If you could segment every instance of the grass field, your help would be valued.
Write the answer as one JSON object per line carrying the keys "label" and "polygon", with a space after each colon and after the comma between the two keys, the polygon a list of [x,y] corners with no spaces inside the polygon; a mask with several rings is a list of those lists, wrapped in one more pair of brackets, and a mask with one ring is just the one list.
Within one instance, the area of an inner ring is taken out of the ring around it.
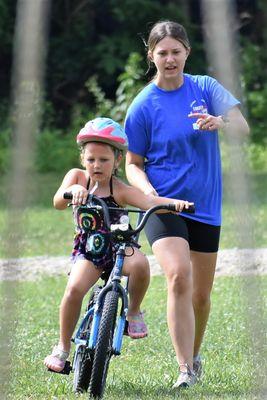
{"label": "grass field", "polygon": [[[222,277],[216,279],[213,292],[213,307],[203,348],[205,374],[200,384],[190,390],[178,394],[170,388],[177,377],[177,366],[166,324],[166,301],[165,278],[154,276],[144,303],[150,334],[147,339],[135,341],[125,337],[122,356],[112,360],[108,377],[105,399],[135,400],[176,399],[202,399],[215,400],[219,398],[247,400],[265,398],[257,393],[257,382],[263,383],[265,371],[262,364],[266,359],[266,352],[262,346],[266,332],[266,300],[259,293],[266,293],[267,285],[267,276],[242,278]],[[64,290],[66,277],[51,278],[47,277],[40,281],[34,282],[21,282],[14,286],[18,293],[16,313],[10,317],[12,328],[12,363],[8,399],[13,400],[61,400],[78,398],[72,392],[72,378],[46,372],[41,362],[58,339],[58,307]],[[29,193],[29,204],[21,216],[23,229],[17,242],[14,235],[6,236],[6,213],[3,201],[4,189],[0,184],[0,237],[1,241],[0,258],[8,256],[3,245],[6,239],[15,246],[20,246],[20,256],[55,255],[69,255],[72,245],[73,229],[71,209],[60,212],[52,208],[51,200],[60,179],[47,174],[39,179],[37,187],[33,187]],[[267,213],[265,175],[256,175],[253,181],[252,193],[253,201],[250,211],[254,224],[254,238],[256,247],[267,247]],[[224,219],[221,240],[221,248],[232,248],[238,245],[235,233],[235,210],[226,191],[223,212]],[[0,299],[6,292],[13,294],[14,288],[11,283],[0,283]],[[147,255],[151,252],[143,233],[140,240]],[[5,366],[1,366],[0,375],[4,372]],[[86,399],[87,395],[81,395],[80,399]],[[247,290],[253,286],[253,290]]]}
{"label": "grass field", "polygon": [[[153,277],[148,293],[143,304],[150,333],[148,338],[141,340],[124,339],[122,356],[112,359],[108,376],[105,400],[122,400],[189,399],[239,399],[245,400],[261,398],[257,391],[257,382],[264,382],[264,369],[262,363],[266,358],[266,352],[257,345],[257,339],[265,336],[264,319],[266,322],[266,306],[259,297],[255,297],[252,307],[255,313],[261,311],[259,329],[253,339],[250,334],[254,322],[247,317],[246,297],[240,295],[247,284],[255,284],[263,291],[267,289],[267,277],[234,278],[226,277],[216,279],[212,296],[213,306],[202,351],[203,352],[205,373],[201,382],[190,390],[177,393],[170,388],[177,378],[177,367],[166,324],[166,300],[165,279],[161,277]],[[58,307],[65,285],[65,277],[47,278],[40,281],[20,283],[18,287],[19,298],[17,312],[14,318],[15,324],[12,337],[13,353],[8,399],[17,400],[53,400],[78,399],[72,392],[72,375],[68,377],[47,372],[43,365],[43,360],[57,340],[58,334]],[[80,395],[79,399],[86,399],[88,395]],[[7,282],[4,288],[8,291]],[[0,286],[3,289],[3,282]]]}

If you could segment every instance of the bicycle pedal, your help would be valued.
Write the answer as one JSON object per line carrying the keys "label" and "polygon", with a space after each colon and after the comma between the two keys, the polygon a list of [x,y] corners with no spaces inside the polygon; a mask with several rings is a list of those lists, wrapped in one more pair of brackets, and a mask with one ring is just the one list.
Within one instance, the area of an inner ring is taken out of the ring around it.
{"label": "bicycle pedal", "polygon": [[71,367],[70,361],[66,361],[65,365],[62,371],[58,372],[53,370],[49,368],[48,369],[49,372],[57,373],[60,374],[69,375],[72,370],[72,365]]}

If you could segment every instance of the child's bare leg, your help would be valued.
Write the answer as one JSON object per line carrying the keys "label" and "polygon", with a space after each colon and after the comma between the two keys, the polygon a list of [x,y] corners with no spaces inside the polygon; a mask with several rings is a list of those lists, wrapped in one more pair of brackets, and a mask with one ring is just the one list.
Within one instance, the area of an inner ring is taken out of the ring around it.
{"label": "child's bare leg", "polygon": [[86,260],[79,260],[73,266],[63,298],[60,307],[60,334],[59,345],[62,350],[69,352],[71,343],[71,338],[80,314],[82,302],[84,297],[88,291],[96,282],[99,278],[102,271],[95,268],[92,263]]}
{"label": "child's bare leg", "polygon": [[[128,316],[132,315],[136,315],[140,313],[140,308],[141,304],[146,292],[149,285],[150,277],[150,273],[149,264],[147,259],[139,250],[135,248],[133,256],[125,258],[125,263],[123,269],[123,274],[129,277],[129,294],[130,300],[129,305]],[[127,249],[126,253],[131,255],[132,249]]]}
{"label": "child's bare leg", "polygon": [[[147,327],[144,321],[143,316],[140,312],[140,307],[148,287],[150,279],[150,273],[149,264],[147,259],[138,249],[134,249],[134,255],[125,259],[125,263],[123,269],[123,273],[129,276],[129,295],[130,299],[128,312],[127,316],[128,324],[128,333],[131,338],[135,339],[142,338],[147,336]],[[127,249],[127,254],[131,254],[132,249]]]}
{"label": "child's bare leg", "polygon": [[59,344],[53,349],[52,353],[45,358],[44,363],[47,367],[54,371],[59,372],[63,370],[67,358],[70,350],[71,341],[71,337],[75,328],[75,326],[79,317],[82,301],[84,296],[90,288],[97,281],[101,274],[101,270],[96,270],[92,263],[86,260],[80,260],[73,266],[61,304],[60,309],[60,335]]}

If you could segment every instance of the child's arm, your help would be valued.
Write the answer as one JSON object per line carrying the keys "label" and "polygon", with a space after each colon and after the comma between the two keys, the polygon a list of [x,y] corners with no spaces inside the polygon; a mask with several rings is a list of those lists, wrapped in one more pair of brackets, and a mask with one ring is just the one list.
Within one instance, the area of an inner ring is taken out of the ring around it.
{"label": "child's arm", "polygon": [[73,196],[72,203],[75,204],[85,204],[88,195],[88,191],[81,183],[85,182],[84,176],[84,172],[79,169],[71,169],[65,176],[60,186],[54,196],[53,200],[53,204],[56,209],[61,210],[65,209],[70,201],[63,198],[64,192],[72,192]]}
{"label": "child's arm", "polygon": [[179,200],[163,197],[155,196],[152,194],[145,195],[142,191],[137,188],[127,185],[119,181],[117,186],[118,190],[116,193],[118,193],[118,201],[124,204],[130,205],[138,208],[146,210],[154,206],[164,204],[175,204],[177,212],[181,212],[183,209],[187,209],[193,204],[186,200]]}

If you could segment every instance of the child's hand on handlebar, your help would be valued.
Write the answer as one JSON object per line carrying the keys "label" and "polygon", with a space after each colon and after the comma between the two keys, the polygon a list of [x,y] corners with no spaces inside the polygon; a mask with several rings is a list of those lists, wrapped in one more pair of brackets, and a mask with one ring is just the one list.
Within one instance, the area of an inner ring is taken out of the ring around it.
{"label": "child's hand on handlebar", "polygon": [[87,190],[83,187],[79,185],[76,186],[71,188],[72,196],[72,204],[75,205],[85,205],[88,197],[88,190]]}
{"label": "child's hand on handlebar", "polygon": [[189,209],[189,207],[194,205],[194,203],[182,200],[177,200],[174,202],[176,209],[177,212],[182,212],[184,210]]}

